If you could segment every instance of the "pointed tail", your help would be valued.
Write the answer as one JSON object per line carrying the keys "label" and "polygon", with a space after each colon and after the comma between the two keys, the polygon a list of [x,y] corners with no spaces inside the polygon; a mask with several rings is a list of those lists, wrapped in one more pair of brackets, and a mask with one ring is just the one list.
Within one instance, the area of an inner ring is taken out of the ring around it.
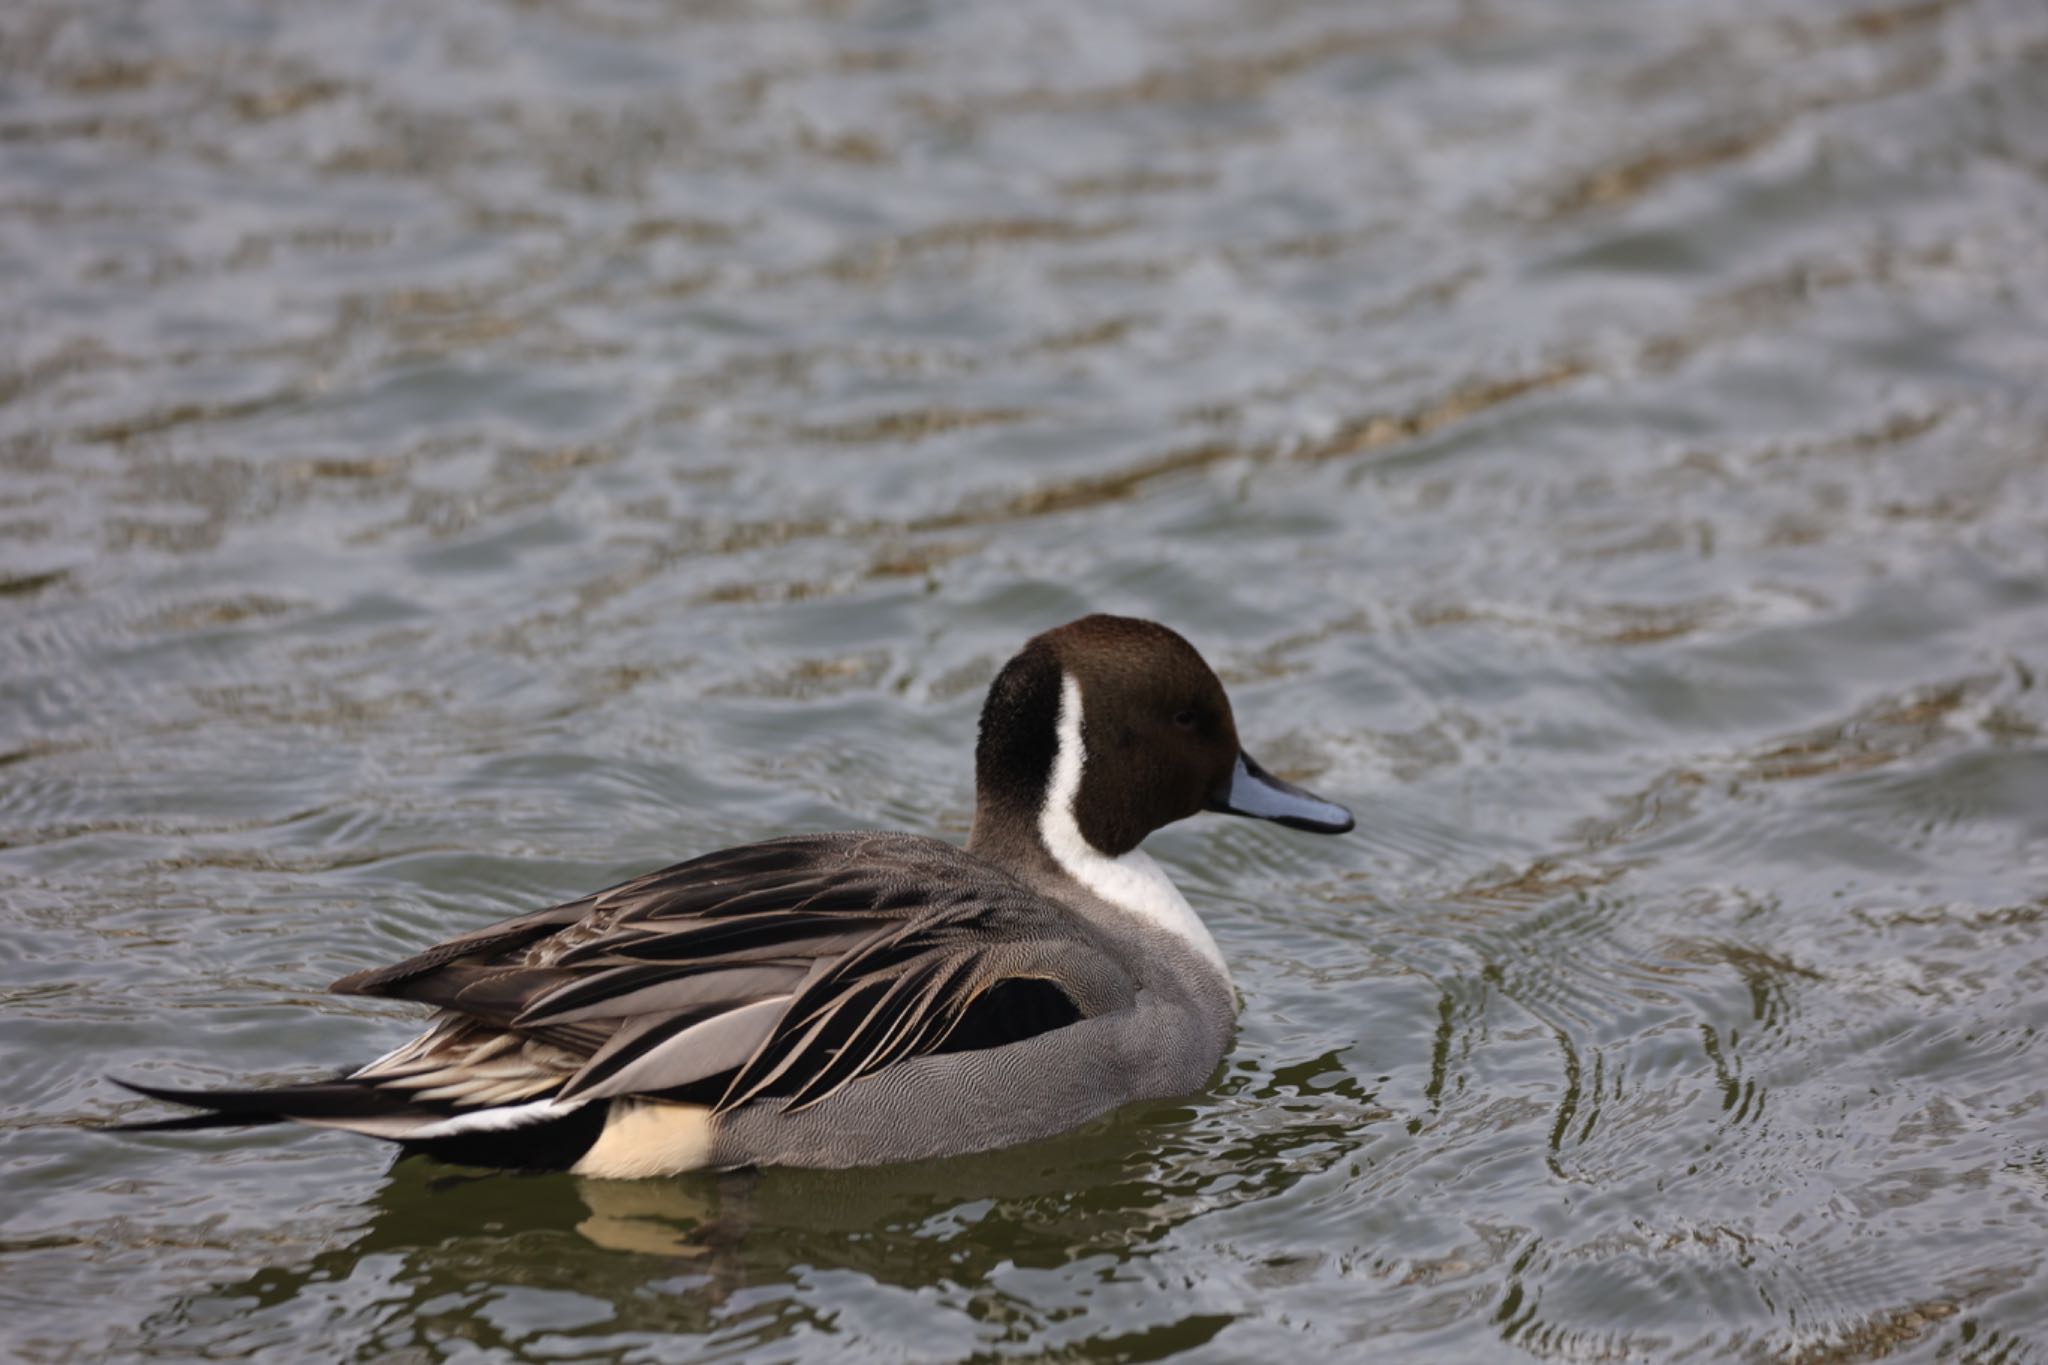
{"label": "pointed tail", "polygon": [[411,1102],[407,1097],[343,1078],[267,1088],[184,1089],[153,1086],[110,1077],[129,1091],[160,1101],[210,1111],[202,1114],[109,1126],[109,1131],[162,1131],[233,1126],[256,1126],[293,1121],[346,1125],[349,1120],[430,1122],[447,1116]]}
{"label": "pointed tail", "polygon": [[118,1085],[149,1098],[208,1111],[164,1119],[109,1125],[104,1131],[129,1132],[180,1131],[293,1122],[316,1127],[337,1128],[396,1142],[406,1149],[465,1164],[526,1169],[566,1169],[587,1151],[603,1128],[610,1102],[558,1101],[546,1098],[519,1103],[465,1108],[451,1103],[423,1104],[404,1093],[361,1080],[341,1078],[259,1089],[179,1089],[153,1086],[114,1078]]}

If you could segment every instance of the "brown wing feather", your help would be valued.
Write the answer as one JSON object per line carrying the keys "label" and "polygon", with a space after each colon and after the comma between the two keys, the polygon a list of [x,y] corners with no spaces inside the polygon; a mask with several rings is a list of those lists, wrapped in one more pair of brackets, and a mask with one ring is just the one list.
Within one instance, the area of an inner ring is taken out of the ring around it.
{"label": "brown wing feather", "polygon": [[[459,936],[393,966],[344,977],[332,990],[435,1004],[446,1011],[432,1039],[365,1069],[364,1078],[442,1097],[552,1094],[561,1099],[678,1092],[708,1084],[721,1110],[768,1097],[807,1107],[890,1065],[940,1048],[1006,978],[1057,981],[1073,1009],[1050,1020],[1088,1016],[1129,1004],[1134,987],[1058,910],[1006,875],[946,843],[904,835],[823,835],[781,839],[725,850],[633,879],[600,892]],[[494,1038],[528,1039],[510,1054]]]}

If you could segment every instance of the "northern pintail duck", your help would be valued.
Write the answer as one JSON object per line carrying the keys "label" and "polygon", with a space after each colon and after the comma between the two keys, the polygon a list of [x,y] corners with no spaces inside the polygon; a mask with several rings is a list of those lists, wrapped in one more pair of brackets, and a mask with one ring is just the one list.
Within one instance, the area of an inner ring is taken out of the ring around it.
{"label": "northern pintail duck", "polygon": [[835,1167],[967,1153],[1055,1134],[1130,1101],[1188,1093],[1203,1087],[1223,1057],[1236,1017],[1232,980],[1210,932],[1140,844],[1151,831],[1209,809],[1328,834],[1353,828],[1348,811],[1267,773],[1241,749],[1229,700],[1213,671],[1178,633],[1144,620],[1094,614],[1034,637],[995,677],[980,720],[975,818],[966,848],[899,832],[795,835],[716,852],[451,939],[399,964],[342,977],[332,991],[421,1002],[439,1010],[419,1038],[342,1077],[265,1089],[177,1090],[133,1084],[141,1094],[210,1111],[137,1127],[164,1128],[293,1122],[372,1135],[455,1162],[630,1178],[756,1164]]}

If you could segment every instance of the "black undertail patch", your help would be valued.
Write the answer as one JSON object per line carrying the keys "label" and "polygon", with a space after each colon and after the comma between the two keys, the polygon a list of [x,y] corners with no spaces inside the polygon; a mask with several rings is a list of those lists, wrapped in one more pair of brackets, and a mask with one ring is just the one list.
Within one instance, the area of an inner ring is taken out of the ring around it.
{"label": "black undertail patch", "polygon": [[566,1171],[575,1165],[594,1145],[605,1128],[611,1101],[600,1100],[586,1103],[559,1117],[510,1128],[461,1134],[448,1137],[400,1143],[406,1155],[418,1154],[453,1164],[523,1171]]}

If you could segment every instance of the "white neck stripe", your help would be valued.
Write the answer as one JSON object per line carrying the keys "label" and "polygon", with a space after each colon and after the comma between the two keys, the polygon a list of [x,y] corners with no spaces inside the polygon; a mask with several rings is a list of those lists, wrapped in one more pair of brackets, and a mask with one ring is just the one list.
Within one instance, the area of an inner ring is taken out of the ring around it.
{"label": "white neck stripe", "polygon": [[1039,817],[1039,837],[1057,864],[1069,875],[1101,899],[1182,940],[1229,977],[1227,966],[1210,932],[1158,865],[1141,848],[1113,858],[1091,844],[1080,830],[1074,808],[1080,792],[1086,756],[1082,731],[1083,702],[1079,683],[1072,674],[1064,674],[1056,728],[1056,751],[1049,785]]}

